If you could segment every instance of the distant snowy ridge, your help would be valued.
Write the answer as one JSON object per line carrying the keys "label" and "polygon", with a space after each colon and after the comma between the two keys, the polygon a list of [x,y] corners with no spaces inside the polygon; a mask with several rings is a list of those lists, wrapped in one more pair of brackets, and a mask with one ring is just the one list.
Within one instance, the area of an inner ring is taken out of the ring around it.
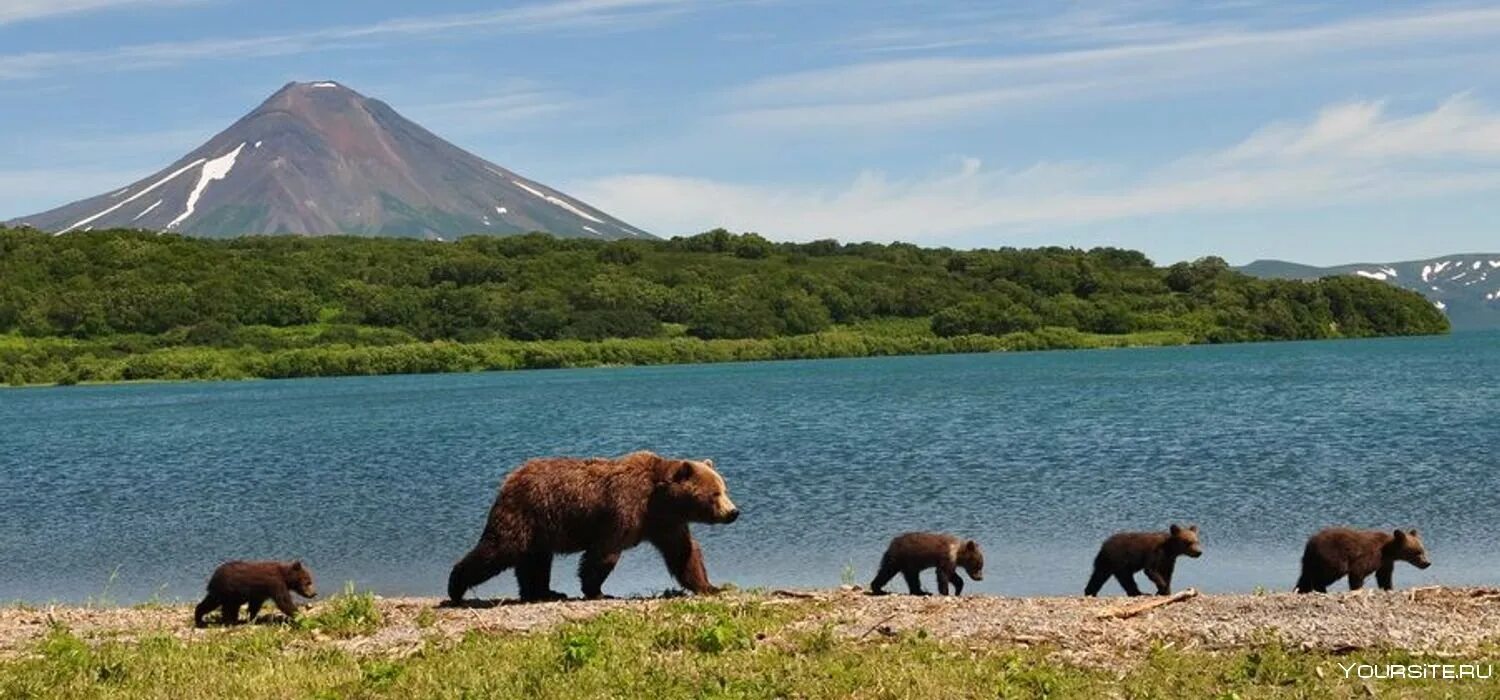
{"label": "distant snowy ridge", "polygon": [[1423,260],[1373,264],[1365,263],[1325,267],[1318,267],[1273,260],[1257,261],[1238,269],[1248,274],[1266,278],[1309,279],[1335,275],[1354,275],[1379,281],[1419,292],[1447,315],[1455,330],[1500,328],[1500,253],[1449,255]]}

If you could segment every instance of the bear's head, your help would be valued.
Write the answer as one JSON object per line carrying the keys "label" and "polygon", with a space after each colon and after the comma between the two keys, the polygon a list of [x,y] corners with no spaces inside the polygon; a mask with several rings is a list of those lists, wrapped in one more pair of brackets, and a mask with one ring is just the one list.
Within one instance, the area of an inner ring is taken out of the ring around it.
{"label": "bear's head", "polygon": [[316,598],[316,591],[311,571],[298,559],[289,565],[284,566],[284,579],[288,588],[306,598]]}
{"label": "bear's head", "polygon": [[971,579],[975,581],[983,581],[983,574],[984,558],[981,550],[977,542],[973,540],[966,540],[958,549],[956,559],[957,564],[965,569]]}
{"label": "bear's head", "polygon": [[1395,558],[1406,561],[1421,569],[1426,569],[1432,564],[1416,529],[1412,529],[1404,531],[1397,528],[1394,532],[1392,546],[1395,551]]}
{"label": "bear's head", "polygon": [[725,481],[716,471],[712,460],[685,460],[658,458],[655,467],[656,490],[655,497],[662,507],[691,521],[711,523],[732,523],[738,518],[740,511],[728,497]]}
{"label": "bear's head", "polygon": [[1170,552],[1178,555],[1185,554],[1194,558],[1201,556],[1203,552],[1199,541],[1197,524],[1184,527],[1177,524],[1172,524],[1169,529],[1169,538],[1167,545]]}

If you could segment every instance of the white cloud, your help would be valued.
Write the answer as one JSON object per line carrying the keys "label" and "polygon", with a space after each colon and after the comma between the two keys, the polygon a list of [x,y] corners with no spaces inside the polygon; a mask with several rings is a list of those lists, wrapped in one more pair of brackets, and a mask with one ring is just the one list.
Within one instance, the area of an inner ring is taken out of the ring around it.
{"label": "white cloud", "polygon": [[740,184],[651,174],[618,176],[585,183],[575,189],[585,200],[654,231],[687,233],[722,226],[788,239],[942,240],[973,233],[1000,233],[1185,213],[1288,209],[1500,189],[1500,114],[1461,94],[1431,110],[1406,116],[1389,114],[1384,102],[1361,102],[1332,106],[1306,122],[1273,124],[1222,150],[1186,156],[1153,169],[1131,173],[1089,164],[1044,163],[1019,171],[987,170],[972,158],[937,176],[896,179],[879,172],[862,172],[845,186],[797,188]]}
{"label": "white cloud", "polygon": [[[38,52],[0,56],[0,79],[34,78],[65,70],[125,70],[155,68],[208,59],[248,58],[307,53],[439,36],[450,38],[462,32],[493,34],[519,34],[546,31],[610,30],[638,26],[703,5],[692,0],[566,0],[514,6],[494,11],[401,18],[367,24],[244,38],[220,38],[133,45],[95,51]],[[90,0],[66,0],[81,3]]]}
{"label": "white cloud", "polygon": [[1356,102],[1337,105],[1325,109],[1309,124],[1277,124],[1262,129],[1240,144],[1218,155],[1221,161],[1229,163],[1274,159],[1287,160],[1306,160],[1327,157],[1346,159],[1379,160],[1400,158],[1423,159],[1443,158],[1462,159],[1480,158],[1490,159],[1500,156],[1500,124],[1483,106],[1466,93],[1451,98],[1429,112],[1403,117],[1388,117],[1385,102]]}
{"label": "white cloud", "polygon": [[94,11],[150,6],[164,6],[194,4],[205,0],[4,0],[0,5],[0,26],[21,22],[48,19],[59,16],[81,14]]}
{"label": "white cloud", "polygon": [[1357,50],[1375,54],[1400,53],[1418,45],[1479,40],[1500,38],[1500,8],[1479,8],[1369,17],[1291,28],[1222,30],[1207,26],[1194,33],[1176,30],[1122,44],[983,57],[930,57],[874,61],[768,77],[734,88],[721,98],[727,118],[737,124],[779,128],[808,126],[934,124],[931,104],[947,105],[944,116],[990,111],[1005,100],[973,99],[972,95],[1035,94],[1035,101],[1081,94],[1096,96],[1132,96],[1191,87],[1286,70],[1288,66],[1333,54]]}

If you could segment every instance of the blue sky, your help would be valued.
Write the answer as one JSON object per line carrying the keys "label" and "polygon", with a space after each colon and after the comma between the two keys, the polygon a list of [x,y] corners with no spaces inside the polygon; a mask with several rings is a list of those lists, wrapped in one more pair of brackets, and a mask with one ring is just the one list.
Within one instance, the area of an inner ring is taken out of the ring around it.
{"label": "blue sky", "polygon": [[334,79],[377,98],[462,146],[664,236],[721,226],[782,239],[900,240],[950,246],[1114,245],[1141,249],[1162,263],[1216,253],[1237,264],[1266,256],[1315,263],[1381,261],[1500,249],[1500,8],[1464,3],[1285,3],[1233,0],[1194,2],[837,2],[813,0],[535,0],[521,3],[267,0],[0,0],[0,219],[20,216],[115,188],[163,167],[239,117],[288,80]]}

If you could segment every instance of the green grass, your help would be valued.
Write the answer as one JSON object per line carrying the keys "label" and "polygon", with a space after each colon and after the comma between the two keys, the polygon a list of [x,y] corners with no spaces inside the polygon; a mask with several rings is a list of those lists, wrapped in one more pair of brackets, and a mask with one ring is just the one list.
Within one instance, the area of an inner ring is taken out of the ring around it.
{"label": "green grass", "polygon": [[[91,340],[0,335],[0,384],[25,385],[374,375],[831,358],[1178,345],[1196,342],[1191,335],[1173,330],[1114,335],[1092,334],[1066,328],[1048,328],[999,336],[970,335],[945,338],[932,334],[924,319],[895,319],[868,322],[814,334],[761,339],[707,340],[685,337],[540,341],[488,340],[465,343],[449,341],[424,342],[372,328],[311,326],[290,328],[252,327],[246,334],[258,343],[227,347],[183,345],[161,336],[122,336]],[[336,341],[329,339],[328,328],[339,328]]]}
{"label": "green grass", "polygon": [[[651,612],[621,611],[543,632],[508,634],[473,631],[458,639],[428,638],[408,653],[354,652],[298,626],[254,626],[211,633],[189,643],[167,636],[89,644],[64,628],[54,628],[26,654],[0,661],[0,697],[113,698],[565,698],[942,698],[1294,698],[1413,697],[1494,697],[1500,693],[1498,681],[1346,680],[1340,663],[1425,663],[1400,651],[1376,651],[1336,657],[1292,650],[1271,639],[1245,649],[1215,654],[1159,648],[1141,654],[1124,674],[1067,664],[1049,649],[943,642],[921,632],[857,641],[834,631],[830,624],[791,626],[817,610],[816,603],[770,606],[751,601],[705,601],[688,599],[663,605]],[[351,594],[339,615],[348,617],[361,606]]]}
{"label": "green grass", "polygon": [[370,634],[379,628],[382,618],[373,594],[366,592],[357,592],[352,582],[346,585],[342,593],[334,597],[325,604],[318,606],[312,614],[298,614],[294,624],[298,629],[319,631],[339,639]]}

